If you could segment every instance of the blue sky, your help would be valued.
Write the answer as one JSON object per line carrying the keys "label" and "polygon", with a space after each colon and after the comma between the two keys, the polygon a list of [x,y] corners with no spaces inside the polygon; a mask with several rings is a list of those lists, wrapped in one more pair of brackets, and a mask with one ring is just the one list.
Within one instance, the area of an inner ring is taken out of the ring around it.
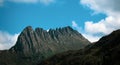
{"label": "blue sky", "polygon": [[3,30],[8,32],[12,34],[21,32],[23,29],[24,28],[29,25],[35,28],[36,27],[41,27],[45,29],[60,27],[69,26],[73,25],[71,23],[72,21],[76,21],[77,24],[83,28],[84,28],[84,22],[88,20],[95,21],[99,21],[101,19],[105,18],[105,15],[101,14],[97,15],[92,15],[93,13],[93,11],[82,5],[81,5],[79,0],[56,0],[56,2],[55,3],[51,3],[48,5],[47,5],[40,3],[33,3],[29,2],[27,3],[23,2],[25,3],[17,2],[9,2],[11,1],[5,2],[5,4],[0,9],[0,30]]}
{"label": "blue sky", "polygon": [[92,42],[96,41],[102,36],[108,34],[114,30],[119,29],[120,20],[118,15],[120,12],[119,5],[120,1],[118,0],[112,1],[114,0],[93,0],[95,1],[87,0],[0,0],[0,41],[0,49],[4,49],[9,48],[13,45],[14,45],[16,41],[18,36],[23,29],[27,26],[32,26],[33,28],[40,27],[45,29],[46,30],[53,28],[61,27],[70,26],[77,30],[84,36],[89,40]]}

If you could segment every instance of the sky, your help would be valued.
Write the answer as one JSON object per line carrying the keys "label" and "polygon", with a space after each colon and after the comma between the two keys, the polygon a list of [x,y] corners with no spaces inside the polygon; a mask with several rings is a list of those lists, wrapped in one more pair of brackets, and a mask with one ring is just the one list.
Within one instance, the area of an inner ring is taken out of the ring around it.
{"label": "sky", "polygon": [[112,31],[120,28],[120,4],[120,0],[0,0],[0,50],[7,49],[14,45],[21,31],[27,26],[31,26],[35,29],[37,27],[43,28],[43,29],[47,30],[51,28],[55,29],[56,28],[61,27],[70,26],[74,29],[78,31],[86,38],[90,41],[93,42],[98,41],[102,36],[110,34]]}

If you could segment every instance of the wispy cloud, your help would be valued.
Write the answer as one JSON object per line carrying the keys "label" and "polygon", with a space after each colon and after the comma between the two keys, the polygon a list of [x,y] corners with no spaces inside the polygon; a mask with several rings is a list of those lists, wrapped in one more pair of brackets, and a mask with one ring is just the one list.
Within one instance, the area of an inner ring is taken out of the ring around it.
{"label": "wispy cloud", "polygon": [[56,2],[56,0],[0,0],[0,6],[3,6],[5,2],[9,2],[18,3],[23,3],[26,4],[24,3],[29,4],[37,4],[35,3],[39,4],[48,5],[52,4]]}
{"label": "wispy cloud", "polygon": [[0,6],[4,6],[3,5],[4,0],[0,0]]}
{"label": "wispy cloud", "polygon": [[19,34],[14,34],[14,35],[7,33],[9,32],[0,31],[0,50],[8,49],[14,45],[16,43],[17,39],[17,38]]}
{"label": "wispy cloud", "polygon": [[79,26],[78,25],[75,21],[72,21],[72,27],[75,28],[80,32],[81,31],[81,27]]}
{"label": "wispy cloud", "polygon": [[40,0],[40,4],[41,3],[45,5],[48,5],[52,3],[55,3],[55,0]]}
{"label": "wispy cloud", "polygon": [[40,1],[38,0],[9,0],[12,2],[23,3],[36,3]]}

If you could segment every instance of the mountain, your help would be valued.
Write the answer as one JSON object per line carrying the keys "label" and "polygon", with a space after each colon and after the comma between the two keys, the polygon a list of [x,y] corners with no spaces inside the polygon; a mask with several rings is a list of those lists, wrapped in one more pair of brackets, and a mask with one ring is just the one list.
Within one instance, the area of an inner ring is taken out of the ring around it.
{"label": "mountain", "polygon": [[120,65],[120,54],[119,56],[120,52],[120,29],[115,31],[114,31],[110,34],[101,38],[99,41],[93,44],[91,44],[87,46],[83,49],[79,50],[69,51],[54,55],[54,56],[47,59],[38,64],[39,65]]}
{"label": "mountain", "polygon": [[21,33],[18,38],[16,43],[13,47],[8,50],[0,51],[0,65],[34,65],[39,62],[44,60],[58,53],[64,52],[70,50],[78,50],[83,48],[87,45],[91,43],[80,34],[80,33],[73,29],[69,26],[61,28],[51,29],[48,31],[45,30],[41,28],[36,28],[35,30],[30,26],[29,26],[25,28]]}

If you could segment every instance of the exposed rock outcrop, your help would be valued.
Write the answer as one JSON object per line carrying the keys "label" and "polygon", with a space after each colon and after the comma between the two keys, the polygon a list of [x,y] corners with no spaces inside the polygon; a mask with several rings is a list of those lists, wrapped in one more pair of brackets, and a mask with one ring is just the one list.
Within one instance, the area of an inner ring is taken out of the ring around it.
{"label": "exposed rock outcrop", "polygon": [[[78,50],[82,48],[83,48],[90,43],[88,40],[83,37],[80,33],[75,30],[74,30],[69,26],[63,28],[51,29],[48,31],[45,30],[41,28],[36,28],[34,31],[31,26],[29,26],[27,27],[23,30],[19,36],[17,41],[15,45],[16,46],[14,46],[9,50],[8,50],[11,54],[15,54],[15,59],[12,59],[12,56],[11,58],[14,62],[14,60],[18,60],[18,59],[21,61],[17,61],[16,65],[21,65],[21,63],[23,63],[27,65],[29,64],[30,65],[34,65],[40,61],[44,60],[44,59],[48,58],[53,55],[59,53],[70,50]],[[5,63],[7,62],[2,62]],[[17,64],[18,63],[20,64]]]}
{"label": "exposed rock outcrop", "polygon": [[120,30],[115,30],[117,31],[114,31],[110,34],[101,38],[99,41],[86,47],[86,48],[76,51],[68,51],[63,53],[57,54],[50,58],[47,58],[49,59],[43,61],[39,64],[37,65],[120,65],[120,54],[119,56],[120,52]]}

